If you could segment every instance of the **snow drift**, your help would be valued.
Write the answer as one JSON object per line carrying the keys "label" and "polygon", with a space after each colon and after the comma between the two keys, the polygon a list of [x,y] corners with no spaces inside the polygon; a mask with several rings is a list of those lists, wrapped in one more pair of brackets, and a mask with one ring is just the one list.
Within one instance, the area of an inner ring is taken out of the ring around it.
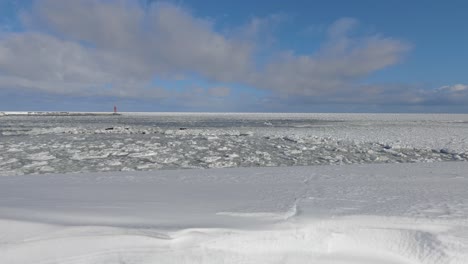
{"label": "snow drift", "polygon": [[0,176],[0,263],[18,264],[23,263],[127,263],[322,263],[463,264],[468,257],[468,164],[460,161],[428,164],[378,164],[335,166],[224,169],[51,175]]}

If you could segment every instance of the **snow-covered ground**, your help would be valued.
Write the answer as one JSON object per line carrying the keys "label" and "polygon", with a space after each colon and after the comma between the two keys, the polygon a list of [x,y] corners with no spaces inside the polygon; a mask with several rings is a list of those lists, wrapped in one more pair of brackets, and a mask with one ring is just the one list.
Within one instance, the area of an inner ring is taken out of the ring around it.
{"label": "snow-covered ground", "polygon": [[91,264],[124,263],[271,263],[438,264],[465,264],[468,256],[468,162],[441,162],[412,164],[380,164],[269,168],[245,168],[198,170],[163,170],[151,172],[115,172],[88,174],[0,176],[0,263],[16,264],[21,263],[86,263]]}
{"label": "snow-covered ground", "polygon": [[342,114],[236,114],[188,113],[124,113],[120,115],[11,115],[0,115],[0,176],[0,264],[38,263],[45,264],[70,263],[98,264],[177,263],[231,263],[436,264],[465,264],[468,258],[468,145],[468,115]]}

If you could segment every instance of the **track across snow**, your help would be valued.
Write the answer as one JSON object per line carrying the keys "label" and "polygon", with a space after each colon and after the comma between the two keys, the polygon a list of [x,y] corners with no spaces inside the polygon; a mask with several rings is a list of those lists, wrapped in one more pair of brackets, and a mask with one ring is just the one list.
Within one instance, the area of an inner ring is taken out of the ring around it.
{"label": "track across snow", "polygon": [[466,263],[468,253],[468,162],[440,162],[412,164],[380,164],[298,167],[155,171],[151,172],[120,172],[77,174],[31,175],[0,177],[0,263],[16,264],[31,263],[84,263],[89,264],[124,263],[128,264],[145,263],[311,263],[458,264]]}

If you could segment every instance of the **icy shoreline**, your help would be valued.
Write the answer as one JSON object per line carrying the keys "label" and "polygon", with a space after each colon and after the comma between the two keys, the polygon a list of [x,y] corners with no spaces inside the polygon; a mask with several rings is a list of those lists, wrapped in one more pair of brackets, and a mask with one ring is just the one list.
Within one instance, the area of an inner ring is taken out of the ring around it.
{"label": "icy shoreline", "polygon": [[468,162],[441,162],[429,164],[379,164],[332,166],[191,170],[51,175],[0,176],[0,262],[12,264],[35,263],[260,263],[329,263],[464,264],[468,256]]}
{"label": "icy shoreline", "polygon": [[145,171],[159,169],[289,166],[340,164],[468,161],[468,115],[331,114],[281,114],[181,113],[124,113],[119,116],[57,116],[53,117],[5,116],[0,123],[0,175],[113,171]]}

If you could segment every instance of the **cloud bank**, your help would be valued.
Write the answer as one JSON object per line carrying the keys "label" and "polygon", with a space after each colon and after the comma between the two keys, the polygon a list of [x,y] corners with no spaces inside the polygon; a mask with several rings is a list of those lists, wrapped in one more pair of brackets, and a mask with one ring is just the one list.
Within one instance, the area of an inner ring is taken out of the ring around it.
{"label": "cloud bank", "polygon": [[[258,54],[263,52],[260,39],[271,26],[281,20],[281,16],[272,15],[266,18],[252,18],[241,30],[229,29],[219,30],[215,20],[194,15],[189,9],[164,2],[156,2],[147,6],[140,5],[137,1],[113,1],[83,0],[77,1],[45,0],[34,2],[32,8],[20,14],[25,30],[17,33],[6,32],[0,33],[0,88],[31,90],[57,94],[88,96],[115,96],[125,98],[186,98],[188,94],[215,100],[229,96],[233,90],[228,85],[242,85],[266,91],[271,94],[271,98],[300,98],[305,101],[363,103],[363,98],[376,102],[419,103],[430,102],[441,96],[448,101],[457,101],[468,99],[466,85],[446,86],[429,91],[410,87],[398,87],[363,85],[362,81],[371,74],[400,62],[411,48],[406,42],[377,34],[356,34],[360,22],[351,18],[342,18],[328,26],[325,39],[318,50],[312,50],[306,55],[287,50],[272,51],[262,63],[257,61]],[[154,85],[153,80],[157,78],[171,80],[194,74],[213,83],[220,83],[206,89],[181,92]],[[231,34],[240,31],[244,34]]]}

